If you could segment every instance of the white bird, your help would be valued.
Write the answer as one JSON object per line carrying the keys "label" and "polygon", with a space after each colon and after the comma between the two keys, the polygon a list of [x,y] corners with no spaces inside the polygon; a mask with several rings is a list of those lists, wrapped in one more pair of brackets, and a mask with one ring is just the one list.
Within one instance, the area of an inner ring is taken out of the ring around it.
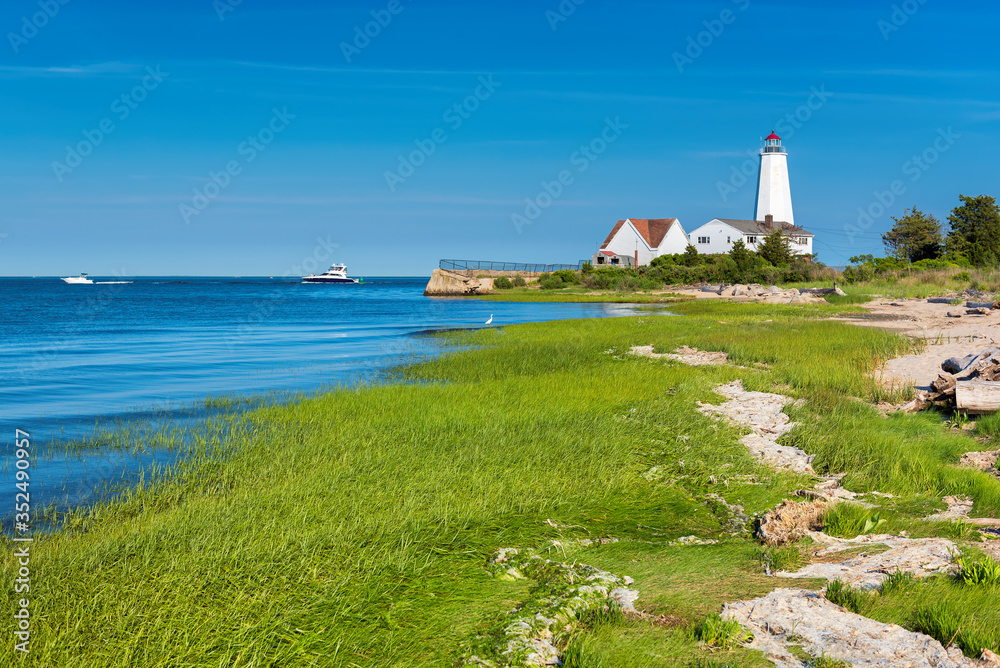
{"label": "white bird", "polygon": [[485,324],[488,325],[492,324],[493,320],[493,315],[492,313],[489,319]]}

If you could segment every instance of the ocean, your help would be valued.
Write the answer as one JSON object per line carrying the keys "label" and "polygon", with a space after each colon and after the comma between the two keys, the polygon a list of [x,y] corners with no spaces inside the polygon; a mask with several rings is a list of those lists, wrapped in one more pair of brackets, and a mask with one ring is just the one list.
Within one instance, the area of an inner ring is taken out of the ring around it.
{"label": "ocean", "polygon": [[[118,424],[191,418],[213,397],[256,396],[278,401],[292,393],[378,380],[387,367],[442,351],[441,342],[420,334],[443,329],[483,327],[492,314],[494,327],[526,322],[631,315],[636,312],[629,305],[509,303],[423,297],[427,278],[372,278],[359,285],[302,284],[298,279],[243,278],[140,277],[125,279],[95,279],[95,285],[69,285],[56,278],[0,278],[0,420],[5,446],[5,463],[0,469],[0,487],[13,489],[12,451],[16,429],[30,432],[37,455],[32,464],[32,506],[69,507],[95,499],[107,485],[133,481],[151,464],[169,464],[173,454],[153,451],[139,456],[101,447],[73,456],[59,451],[67,442],[93,435]],[[10,510],[0,511],[4,527],[10,526]],[[42,457],[36,451],[43,445],[51,454]]]}

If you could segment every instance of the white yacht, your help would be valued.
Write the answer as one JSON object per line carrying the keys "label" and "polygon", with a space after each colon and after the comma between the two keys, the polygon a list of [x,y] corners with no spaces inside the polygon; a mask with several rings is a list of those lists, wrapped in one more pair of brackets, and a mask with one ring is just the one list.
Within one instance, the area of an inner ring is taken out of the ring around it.
{"label": "white yacht", "polygon": [[86,273],[81,273],[80,277],[68,277],[60,279],[69,284],[93,284],[93,282]]}
{"label": "white yacht", "polygon": [[359,279],[349,278],[347,275],[347,269],[346,265],[340,264],[333,264],[327,271],[322,274],[317,275],[315,274],[302,277],[303,282],[310,283],[349,283],[354,284],[359,283]]}

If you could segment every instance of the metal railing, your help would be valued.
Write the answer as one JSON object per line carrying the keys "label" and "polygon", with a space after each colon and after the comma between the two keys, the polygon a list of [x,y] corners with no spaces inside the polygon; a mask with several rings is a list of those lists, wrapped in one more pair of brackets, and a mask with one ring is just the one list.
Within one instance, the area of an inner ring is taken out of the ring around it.
{"label": "metal railing", "polygon": [[486,271],[509,272],[542,273],[563,270],[578,270],[582,268],[584,260],[574,265],[564,264],[535,264],[508,262],[456,260],[440,260],[439,269],[458,272],[465,271]]}

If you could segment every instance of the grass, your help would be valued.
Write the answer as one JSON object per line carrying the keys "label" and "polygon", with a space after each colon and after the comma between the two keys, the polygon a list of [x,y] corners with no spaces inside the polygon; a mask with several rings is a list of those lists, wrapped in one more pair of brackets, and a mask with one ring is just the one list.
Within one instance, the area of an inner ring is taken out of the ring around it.
{"label": "grass", "polygon": [[856,503],[843,502],[836,505],[827,512],[825,518],[825,532],[831,535],[844,538],[853,538],[857,536],[872,533],[888,520],[883,519],[879,510],[873,510]]}
{"label": "grass", "polygon": [[825,597],[831,602],[857,614],[865,615],[874,603],[875,594],[855,588],[838,579],[830,582],[827,586]]}
{"label": "grass", "polygon": [[[804,307],[690,302],[671,307],[685,318],[631,318],[544,323],[446,335],[442,341],[472,348],[402,370],[399,384],[338,391],[286,403],[229,412],[182,436],[191,454],[168,473],[154,475],[110,501],[72,513],[72,526],[32,544],[32,653],[21,662],[27,666],[452,666],[465,641],[491,628],[531,593],[531,584],[491,578],[485,566],[491,552],[503,546],[542,547],[555,538],[567,545],[566,558],[635,578],[643,612],[682,619],[681,627],[665,627],[645,619],[584,619],[566,651],[581,666],[643,666],[653,658],[668,665],[767,665],[757,653],[737,647],[706,656],[687,629],[719,611],[723,602],[763,595],[779,584],[761,572],[762,553],[752,541],[727,536],[706,501],[714,493],[755,515],[809,483],[803,476],[776,473],[754,462],[738,441],[741,431],[699,414],[696,402],[720,402],[713,387],[740,378],[749,389],[778,391],[807,400],[794,414],[802,425],[787,438],[816,455],[819,470],[847,473],[847,485],[924,498],[949,493],[968,493],[985,513],[1000,508],[1000,482],[984,473],[952,466],[973,441],[965,434],[948,434],[924,415],[884,419],[862,402],[903,397],[878,386],[869,375],[880,362],[911,349],[897,336],[821,319],[853,308],[826,304]],[[663,353],[684,345],[725,352],[741,367],[692,368],[623,354],[630,346],[650,344]],[[881,613],[905,622],[919,597],[909,589],[887,595]],[[12,592],[16,570],[11,542],[4,538],[0,586]],[[947,594],[971,600],[990,589],[947,582]],[[692,534],[721,541],[715,545],[677,547],[669,541]],[[593,548],[572,548],[575,539],[606,537],[622,541]],[[982,599],[978,614],[999,616],[996,601]],[[774,551],[770,563],[794,563],[791,551]],[[11,619],[14,601],[0,601],[0,613]],[[0,651],[12,652],[13,637],[3,635]]]}
{"label": "grass", "polygon": [[577,303],[673,303],[683,301],[689,301],[695,298],[676,293],[662,292],[641,292],[597,291],[578,287],[561,290],[546,291],[530,288],[517,288],[500,291],[494,294],[476,296],[470,298],[484,301],[507,302]]}
{"label": "grass", "polygon": [[733,619],[723,619],[717,613],[709,616],[693,627],[692,636],[697,640],[704,643],[710,647],[717,647],[723,649],[730,649],[751,641],[754,636]]}

